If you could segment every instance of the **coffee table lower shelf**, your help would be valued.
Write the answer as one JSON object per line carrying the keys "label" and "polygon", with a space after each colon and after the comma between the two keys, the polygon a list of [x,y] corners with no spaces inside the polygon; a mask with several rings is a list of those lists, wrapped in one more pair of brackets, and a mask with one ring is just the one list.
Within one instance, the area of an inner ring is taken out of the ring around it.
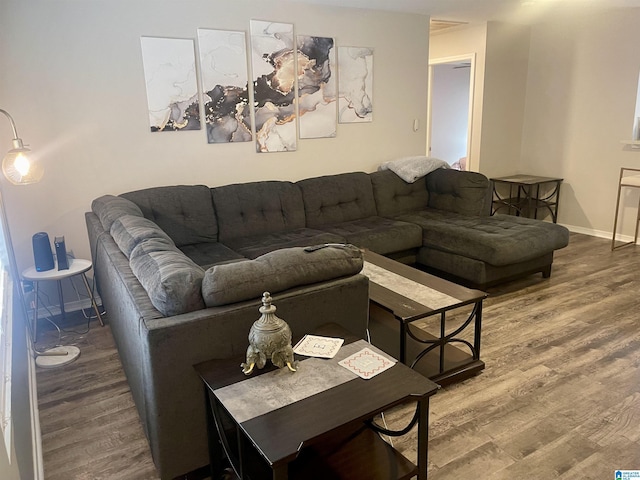
{"label": "coffee table lower shelf", "polygon": [[[431,380],[443,386],[460,381],[475,375],[485,368],[485,363],[479,359],[475,359],[471,353],[457,347],[450,342],[444,344],[442,352],[444,360],[441,368],[441,351],[439,347],[435,348],[421,358],[412,368]],[[369,329],[372,343],[396,358],[400,359],[400,331],[399,322],[391,313],[373,303],[370,307],[370,318]],[[407,335],[405,339],[405,364],[411,366],[414,360],[425,348],[424,344]],[[412,335],[424,342],[438,342],[438,338],[415,326],[409,324],[406,328],[411,330]]]}

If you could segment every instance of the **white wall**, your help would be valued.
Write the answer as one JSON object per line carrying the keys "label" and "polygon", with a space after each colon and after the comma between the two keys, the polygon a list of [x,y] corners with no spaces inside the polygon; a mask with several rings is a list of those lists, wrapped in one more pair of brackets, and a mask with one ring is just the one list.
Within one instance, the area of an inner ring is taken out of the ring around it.
{"label": "white wall", "polygon": [[[594,16],[575,17],[561,21],[539,24],[532,28],[522,151],[522,169],[538,175],[563,177],[559,210],[559,222],[570,226],[573,230],[606,236],[612,231],[619,170],[622,166],[640,168],[640,151],[632,151],[619,142],[630,138],[633,123],[640,57],[637,50],[640,43],[640,8]],[[625,199],[627,220],[623,226],[625,234],[633,233],[633,221],[628,217],[635,214],[638,196],[636,192]]]}
{"label": "white wall", "polygon": [[511,174],[519,170],[527,78],[530,36],[528,27],[497,22],[488,22],[487,29],[483,109],[482,116],[482,132],[479,171],[490,178]]}
{"label": "white wall", "polygon": [[[336,8],[314,7],[280,1],[267,3],[247,0],[226,2],[195,0],[177,2],[170,0],[93,0],[87,3],[71,0],[4,0],[0,7],[0,107],[9,111],[17,122],[19,134],[40,154],[46,169],[42,183],[24,187],[3,186],[20,269],[32,264],[31,236],[38,231],[47,231],[51,237],[64,234],[68,247],[79,257],[90,258],[83,212],[89,210],[92,199],[107,193],[114,194],[157,185],[202,183],[212,186],[236,182],[270,179],[296,180],[312,176],[359,170],[372,171],[384,160],[425,153],[428,49],[428,17]],[[369,124],[339,125],[336,139],[301,140],[295,153],[256,154],[253,142],[228,145],[207,145],[205,131],[149,133],[139,36],[195,37],[197,27],[248,30],[250,18],[294,23],[296,33],[335,37],[337,45],[374,47],[374,121]],[[0,152],[10,149],[10,129],[0,125]],[[413,119],[420,119],[420,131],[413,132]]]}

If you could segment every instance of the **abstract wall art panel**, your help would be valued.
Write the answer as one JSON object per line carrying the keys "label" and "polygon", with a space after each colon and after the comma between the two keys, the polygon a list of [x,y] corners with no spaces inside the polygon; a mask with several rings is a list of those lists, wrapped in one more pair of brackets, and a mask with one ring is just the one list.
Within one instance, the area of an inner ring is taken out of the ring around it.
{"label": "abstract wall art panel", "polygon": [[246,142],[252,140],[248,87],[247,57],[245,33],[240,31],[230,31],[206,29],[197,29],[205,121],[208,143]]}
{"label": "abstract wall art panel", "polygon": [[297,40],[299,70],[298,83],[298,112],[299,132],[300,138],[324,138],[336,136],[337,114],[337,80],[335,60],[335,43],[333,38],[298,35]]}
{"label": "abstract wall art panel", "polygon": [[152,132],[167,131],[200,130],[200,119],[195,62],[194,43],[192,39],[183,39],[148,37],[141,37],[142,58],[146,85],[150,126]]}
{"label": "abstract wall art panel", "polygon": [[338,47],[339,100],[338,104],[339,118],[339,123],[371,122],[373,111],[373,49],[366,47]]}
{"label": "abstract wall art panel", "polygon": [[294,45],[293,24],[250,20],[251,38],[251,60],[254,85],[254,100],[256,139],[256,148],[258,152],[271,152],[296,151],[295,81],[298,70],[296,66],[296,54]]}

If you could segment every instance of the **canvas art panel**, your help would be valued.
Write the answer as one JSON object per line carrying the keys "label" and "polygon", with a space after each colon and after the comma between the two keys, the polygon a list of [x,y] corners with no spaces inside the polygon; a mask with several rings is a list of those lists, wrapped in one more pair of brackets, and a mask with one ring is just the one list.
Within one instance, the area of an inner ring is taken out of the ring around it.
{"label": "canvas art panel", "polygon": [[252,75],[254,83],[254,104],[256,139],[256,151],[261,152],[296,151],[297,141],[295,101],[295,80],[297,75],[296,56],[292,24],[250,20],[251,40],[251,55]]}
{"label": "canvas art panel", "polygon": [[298,80],[298,110],[299,134],[300,138],[324,138],[336,136],[337,118],[337,82],[335,52],[335,42],[333,38],[302,35],[297,35],[297,41],[299,73]]}
{"label": "canvas art panel", "polygon": [[198,28],[197,32],[202,92],[203,96],[205,125],[208,143],[246,142],[252,140],[248,87],[247,55],[245,33],[241,31],[230,31]]}
{"label": "canvas art panel", "polygon": [[338,47],[339,93],[338,109],[339,123],[371,122],[373,113],[373,49],[368,47],[345,47]]}
{"label": "canvas art panel", "polygon": [[192,39],[183,39],[152,37],[141,37],[141,44],[143,64],[147,95],[150,127],[152,132],[167,131],[200,130],[200,118],[195,61],[194,43]]}

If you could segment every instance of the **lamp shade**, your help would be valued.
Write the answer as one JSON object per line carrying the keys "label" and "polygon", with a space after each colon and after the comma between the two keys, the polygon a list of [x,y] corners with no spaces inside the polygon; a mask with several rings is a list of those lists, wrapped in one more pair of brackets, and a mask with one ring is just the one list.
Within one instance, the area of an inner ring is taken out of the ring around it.
{"label": "lamp shade", "polygon": [[2,170],[5,177],[14,185],[21,185],[39,182],[42,178],[44,172],[41,166],[33,161],[29,155],[31,150],[23,146],[21,141],[14,139],[14,148],[8,151],[2,162]]}
{"label": "lamp shade", "polygon": [[35,183],[41,180],[44,172],[41,166],[29,158],[30,149],[25,147],[22,140],[18,136],[16,127],[12,117],[6,110],[0,109],[0,113],[5,115],[9,120],[13,133],[13,141],[12,139],[13,148],[9,150],[2,163],[2,170],[5,177],[14,185],[21,185]]}

